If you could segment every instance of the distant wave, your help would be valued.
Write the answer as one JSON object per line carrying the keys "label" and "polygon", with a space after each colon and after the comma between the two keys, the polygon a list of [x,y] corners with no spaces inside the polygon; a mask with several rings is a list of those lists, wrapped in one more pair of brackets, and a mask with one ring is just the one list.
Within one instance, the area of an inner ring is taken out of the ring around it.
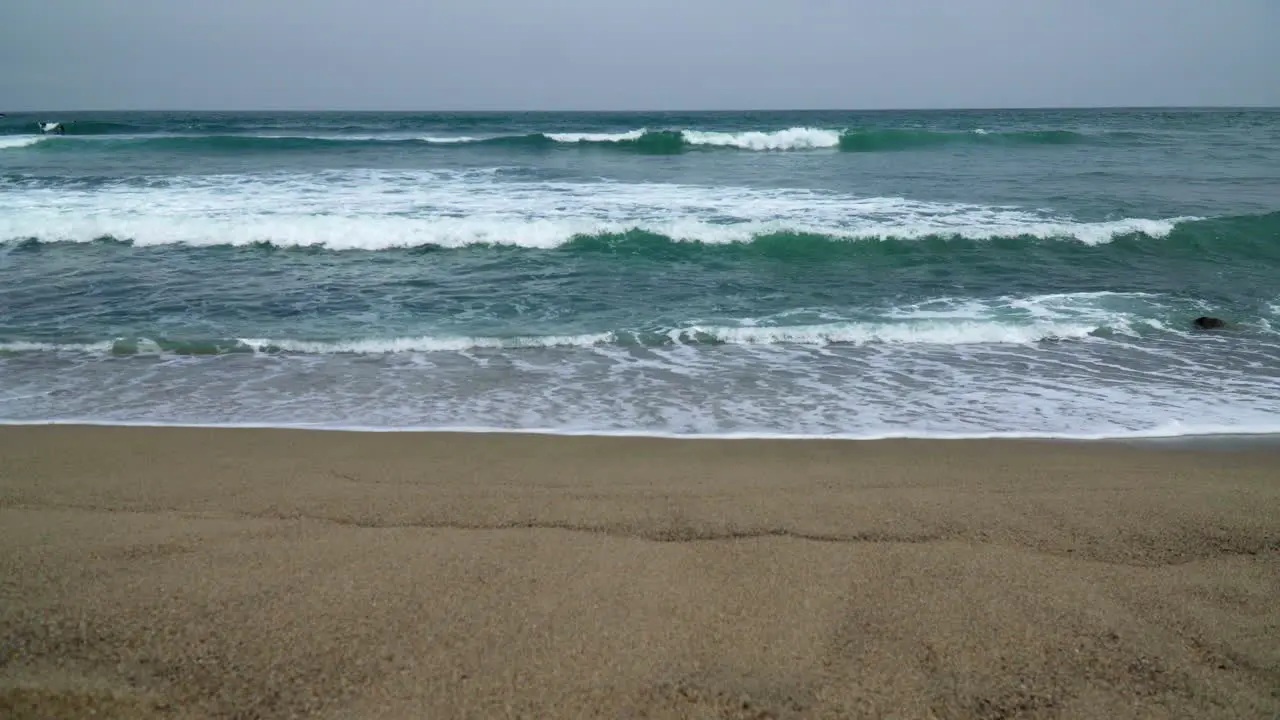
{"label": "distant wave", "polygon": [[54,115],[35,117],[19,122],[13,119],[9,119],[1,123],[6,132],[38,133],[40,122],[61,122],[66,136],[105,136],[135,133],[144,133],[154,130],[146,126],[117,122],[67,119]]}
{"label": "distant wave", "polygon": [[284,152],[346,147],[417,146],[436,149],[493,146],[530,150],[572,147],[654,154],[669,154],[700,150],[792,151],[825,150],[852,152],[890,152],[959,145],[982,146],[1036,146],[1083,144],[1108,141],[1109,136],[1087,134],[1066,130],[1002,131],[942,131],[899,129],[834,129],[795,127],[785,129],[735,132],[688,129],[649,130],[644,128],[615,132],[540,132],[482,137],[477,136],[331,135],[228,134],[220,135],[126,135],[104,132],[88,138],[77,138],[78,133],[55,137],[14,139],[0,136],[0,149],[30,148],[38,140],[48,140],[39,149],[53,151],[126,150],[213,152]]}
{"label": "distant wave", "polygon": [[65,132],[69,135],[116,135],[124,133],[134,133],[146,131],[147,127],[129,123],[92,120],[72,120],[64,122]]}
{"label": "distant wave", "polygon": [[725,132],[695,130],[668,130],[654,131],[643,129],[617,133],[552,134],[545,136],[558,143],[574,143],[660,153],[702,148],[724,148],[759,151],[801,150],[831,148],[839,146],[841,135],[839,131],[819,128],[795,127],[787,129],[770,131]]}
{"label": "distant wave", "polygon": [[524,137],[545,137],[555,142],[564,143],[620,143],[637,141],[650,134],[649,130],[640,129],[616,133],[543,133],[531,135]]}
{"label": "distant wave", "polygon": [[849,152],[870,152],[907,150],[939,146],[962,145],[1017,146],[1069,145],[1099,142],[1104,138],[1066,130],[1046,130],[990,132],[980,129],[967,132],[949,132],[891,129],[869,129],[846,132],[840,138],[840,149]]}
{"label": "distant wave", "polygon": [[426,145],[425,141],[414,138],[345,137],[341,136],[320,137],[276,135],[124,135],[87,138],[68,136],[48,136],[34,139],[41,141],[34,149],[46,152],[118,152],[122,151],[223,153],[313,151],[327,147],[336,148],[355,148],[361,146],[382,146],[393,143],[408,145]]}
{"label": "distant wave", "polygon": [[753,151],[784,151],[834,149],[850,152],[896,151],[947,145],[987,145],[996,146],[1081,144],[1102,141],[1103,137],[1063,130],[989,132],[984,130],[964,131],[940,131],[881,129],[840,130],[809,127],[794,127],[780,130],[731,132],[699,130],[655,130],[641,129],[612,133],[539,133],[524,135],[469,139],[475,143],[544,147],[551,143],[590,146],[655,153],[679,152],[700,149],[733,149]]}
{"label": "distant wave", "polygon": [[469,136],[441,136],[437,137],[427,136],[419,139],[422,141],[431,144],[463,144],[477,142],[481,139]]}

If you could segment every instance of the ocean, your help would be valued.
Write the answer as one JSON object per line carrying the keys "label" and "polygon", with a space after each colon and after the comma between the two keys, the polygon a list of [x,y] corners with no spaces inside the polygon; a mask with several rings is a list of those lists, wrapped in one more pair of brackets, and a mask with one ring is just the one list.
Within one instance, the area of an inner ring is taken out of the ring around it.
{"label": "ocean", "polygon": [[[401,429],[470,429],[695,436],[916,437],[1133,437],[1280,432],[1280,110],[1111,110],[655,113],[12,113],[0,120],[0,421]],[[1197,331],[1191,321],[1204,314],[1229,321],[1224,330]],[[40,136],[39,121],[64,121],[66,135]]]}

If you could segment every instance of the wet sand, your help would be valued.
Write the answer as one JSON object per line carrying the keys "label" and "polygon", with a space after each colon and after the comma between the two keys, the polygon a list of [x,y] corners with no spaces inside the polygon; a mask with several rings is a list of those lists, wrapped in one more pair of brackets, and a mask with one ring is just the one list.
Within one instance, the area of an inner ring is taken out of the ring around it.
{"label": "wet sand", "polygon": [[0,717],[169,717],[448,718],[1277,717],[1280,701],[1280,450],[1265,443],[1224,450],[1192,446],[1012,441],[693,441],[494,435],[65,427],[0,427]]}

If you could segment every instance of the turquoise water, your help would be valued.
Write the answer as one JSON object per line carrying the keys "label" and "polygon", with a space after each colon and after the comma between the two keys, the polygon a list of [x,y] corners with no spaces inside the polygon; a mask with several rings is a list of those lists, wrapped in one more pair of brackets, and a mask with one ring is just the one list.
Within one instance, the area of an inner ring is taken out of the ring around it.
{"label": "turquoise water", "polygon": [[[0,420],[401,428],[495,428],[585,432],[724,435],[1101,437],[1280,431],[1280,110],[825,112],[660,114],[96,113],[0,118]],[[1207,313],[1232,323],[1224,332],[1196,332],[1190,320]],[[66,135],[42,136],[37,121],[64,121]]]}

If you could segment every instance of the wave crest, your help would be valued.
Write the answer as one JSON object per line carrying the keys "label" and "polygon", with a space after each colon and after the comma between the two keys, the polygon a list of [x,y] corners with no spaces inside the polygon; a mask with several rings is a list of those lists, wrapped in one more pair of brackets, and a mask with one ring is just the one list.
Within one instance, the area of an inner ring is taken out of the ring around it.
{"label": "wave crest", "polygon": [[42,136],[0,136],[0,150],[9,149],[14,149],[30,147],[49,139]]}
{"label": "wave crest", "polygon": [[569,246],[588,249],[663,251],[663,243],[690,242],[706,245],[757,244],[761,250],[867,240],[990,240],[1006,238],[1067,239],[1098,245],[1129,234],[1161,239],[1192,217],[1134,218],[1088,222],[1028,209],[883,197],[859,197],[829,191],[642,183],[581,183],[514,180],[479,171],[341,171],[313,173],[184,177],[88,187],[53,186],[38,180],[0,181],[0,241],[85,242],[108,237],[141,245],[316,247],[334,250],[376,250],[422,247],[455,248],[482,244],[547,249]]}
{"label": "wave crest", "polygon": [[973,242],[1016,239],[1076,241],[1088,245],[1106,244],[1122,237],[1164,238],[1180,223],[1198,218],[1136,219],[1098,223],[1050,222],[988,226],[939,227],[928,224],[876,224],[847,228],[793,226],[780,223],[715,224],[693,219],[662,222],[610,222],[584,218],[559,220],[531,219],[526,221],[476,218],[432,219],[289,216],[272,218],[189,218],[178,220],[145,217],[130,219],[65,218],[28,227],[19,221],[0,221],[0,242],[71,243],[114,241],[140,246],[242,247],[309,248],[374,251],[419,248],[455,249],[476,246],[501,246],[541,249],[560,248],[648,253],[681,244],[709,246],[750,245],[770,254],[788,253],[787,244],[799,252],[814,252],[819,246],[854,242],[968,241]]}
{"label": "wave crest", "polygon": [[729,147],[757,151],[796,150],[830,148],[839,146],[841,135],[838,131],[803,127],[796,127],[772,132],[741,132],[737,133],[692,131],[687,130],[682,133],[684,141],[694,146]]}
{"label": "wave crest", "polygon": [[943,345],[992,344],[1028,344],[1046,341],[1086,338],[1098,331],[1100,327],[1082,324],[1044,322],[1026,325],[988,321],[969,321],[955,322],[928,321],[899,323],[837,323],[822,325],[755,327],[689,327],[669,334],[674,343],[691,344],[775,345],[784,344],[821,346],[843,344],[920,344]]}
{"label": "wave crest", "polygon": [[53,151],[92,150],[131,150],[215,152],[282,152],[344,147],[397,145],[442,149],[490,145],[529,150],[574,147],[661,154],[720,149],[767,152],[781,151],[832,150],[851,152],[889,152],[955,145],[1013,146],[1060,145],[1101,142],[1106,139],[1068,130],[995,131],[950,131],[885,128],[843,129],[793,127],[773,130],[727,131],[695,129],[637,129],[608,132],[537,132],[489,136],[321,135],[238,134],[174,135],[120,135],[102,134],[78,138],[74,135],[51,137],[0,137],[0,150],[30,147],[43,140],[49,140],[41,148]]}
{"label": "wave crest", "polygon": [[834,321],[821,324],[759,325],[748,319],[731,325],[689,324],[663,329],[626,329],[576,334],[485,336],[432,335],[338,339],[259,338],[186,339],[162,338],[121,338],[92,342],[57,343],[29,341],[0,342],[0,353],[14,354],[54,352],[124,357],[166,354],[194,356],[234,354],[377,355],[408,353],[461,352],[480,350],[519,350],[565,348],[672,348],[678,346],[797,346],[868,345],[875,344],[948,346],[1006,344],[1028,345],[1048,341],[1084,339],[1115,327],[1127,330],[1133,319],[1124,314],[1092,312],[1065,315],[1058,319],[1004,320],[976,317],[944,319],[927,317],[890,319],[886,321]]}

